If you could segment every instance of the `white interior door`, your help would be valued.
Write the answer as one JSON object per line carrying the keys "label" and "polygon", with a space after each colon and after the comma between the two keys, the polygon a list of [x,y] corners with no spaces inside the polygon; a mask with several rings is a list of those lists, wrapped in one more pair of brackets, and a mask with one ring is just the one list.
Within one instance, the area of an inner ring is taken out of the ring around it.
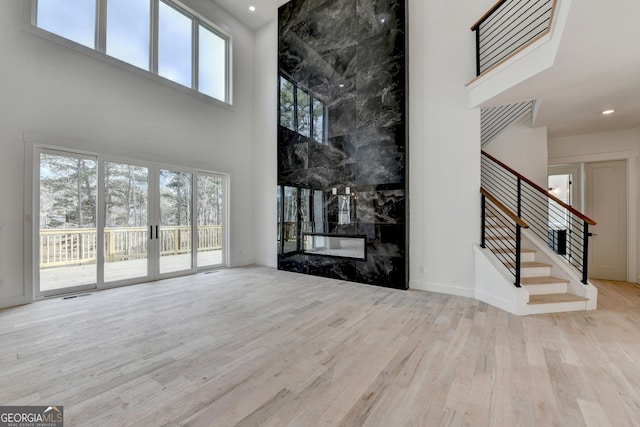
{"label": "white interior door", "polygon": [[627,281],[627,174],[625,161],[612,161],[585,164],[585,200],[586,214],[598,224],[589,229],[593,233],[589,241],[589,277],[611,280]]}

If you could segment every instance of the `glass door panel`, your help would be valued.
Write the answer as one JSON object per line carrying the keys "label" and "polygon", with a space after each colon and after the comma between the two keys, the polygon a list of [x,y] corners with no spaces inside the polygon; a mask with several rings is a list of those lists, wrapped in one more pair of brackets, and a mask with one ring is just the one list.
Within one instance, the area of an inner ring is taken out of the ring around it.
{"label": "glass door panel", "polygon": [[39,294],[58,293],[63,290],[90,286],[95,287],[97,280],[97,163],[95,158],[43,151],[39,153],[39,227],[38,234],[39,278]]}
{"label": "glass door panel", "polygon": [[215,266],[223,264],[223,204],[224,178],[219,176],[197,174],[197,210],[196,214],[198,243],[197,252],[197,265],[199,268]]}
{"label": "glass door panel", "polygon": [[159,245],[159,273],[163,274],[193,269],[192,250],[192,210],[193,188],[193,174],[165,169],[159,169],[159,210],[160,218],[159,235],[155,235]]}
{"label": "glass door panel", "polygon": [[104,282],[120,281],[148,276],[148,259],[149,229],[148,225],[149,171],[147,167],[111,162],[105,162],[104,173],[104,180],[105,184],[104,197],[105,220],[104,227]]}

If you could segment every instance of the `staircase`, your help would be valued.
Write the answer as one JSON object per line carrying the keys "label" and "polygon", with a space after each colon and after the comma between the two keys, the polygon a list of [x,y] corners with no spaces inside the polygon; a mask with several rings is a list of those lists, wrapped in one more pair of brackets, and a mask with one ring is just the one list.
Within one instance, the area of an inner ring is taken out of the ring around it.
{"label": "staircase", "polygon": [[[578,311],[595,309],[597,304],[597,289],[587,281],[586,262],[588,254],[588,227],[594,222],[568,205],[564,205],[543,189],[483,151],[482,184],[482,218],[481,243],[476,249],[476,298],[518,315]],[[569,220],[565,232],[568,239],[558,246],[551,220],[560,216]]]}
{"label": "staircase", "polygon": [[[567,311],[577,311],[587,309],[588,297],[571,292],[570,285],[572,279],[552,275],[553,264],[544,259],[540,260],[539,250],[529,247],[520,249],[520,288],[527,292],[526,310],[527,314],[534,314]],[[493,242],[493,248],[488,250],[494,255],[513,255],[515,243],[507,228],[499,226],[488,226],[487,231],[487,238]],[[511,261],[501,261],[504,267],[508,270],[515,268],[515,263]],[[502,256],[502,260],[510,258]]]}
{"label": "staircase", "polygon": [[[476,277],[475,298],[518,315],[595,309],[597,304],[597,289],[587,281],[589,227],[595,225],[594,221],[548,192],[546,185],[541,186],[482,150],[481,181],[482,205],[481,244],[474,248],[476,256]],[[481,107],[481,140],[484,145],[524,114],[535,111],[535,101],[526,101],[507,104],[498,101],[500,94],[553,65],[571,0],[500,0],[471,27],[476,35],[476,79],[468,84],[470,107]]]}

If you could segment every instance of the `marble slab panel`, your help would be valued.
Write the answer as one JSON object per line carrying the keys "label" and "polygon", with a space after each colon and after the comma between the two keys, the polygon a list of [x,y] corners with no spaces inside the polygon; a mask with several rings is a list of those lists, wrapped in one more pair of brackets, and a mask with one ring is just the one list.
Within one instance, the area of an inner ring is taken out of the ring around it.
{"label": "marble slab panel", "polygon": [[361,40],[358,45],[357,56],[357,70],[363,70],[368,69],[375,65],[394,60],[403,59],[405,50],[405,34],[404,29],[400,28],[386,30],[367,39]]}
{"label": "marble slab panel", "polygon": [[377,64],[368,69],[362,70],[357,73],[356,80],[356,85],[357,101],[363,101],[372,98],[379,97],[383,97],[388,94],[404,89],[406,81],[406,70],[403,58],[386,62],[381,64]]}
{"label": "marble slab panel", "polygon": [[358,282],[399,289],[407,289],[408,287],[405,276],[406,266],[406,261],[402,258],[396,258],[373,255],[370,255],[367,261],[356,261],[356,270],[357,276],[355,280]]}
{"label": "marble slab panel", "polygon": [[382,143],[371,143],[357,149],[357,155],[358,162],[357,181],[357,185],[360,186],[386,184],[401,184],[406,181],[405,172],[405,151],[404,147]]}
{"label": "marble slab panel", "polygon": [[308,255],[309,261],[308,270],[308,274],[348,281],[353,280],[356,276],[356,261],[352,260],[331,257],[327,257],[312,255]]}
{"label": "marble slab panel", "polygon": [[357,128],[360,129],[368,127],[387,127],[399,124],[405,122],[405,102],[404,91],[396,91],[384,93],[379,96],[357,101],[356,105],[357,111]]}
{"label": "marble slab panel", "polygon": [[404,2],[395,0],[357,0],[357,26],[358,40],[363,40],[380,33],[387,32],[396,28],[403,28],[405,21],[405,11]]}
{"label": "marble slab panel", "polygon": [[302,169],[307,169],[309,164],[309,143],[303,143],[299,144],[295,144],[280,148],[278,157],[279,163],[279,171],[283,172],[288,171]]}
{"label": "marble slab panel", "polygon": [[333,187],[344,186],[354,187],[356,180],[356,164],[345,164],[332,166],[331,165],[307,169],[307,175],[306,180],[307,184],[304,188],[310,188],[316,190],[330,191]]}
{"label": "marble slab panel", "polygon": [[390,190],[388,191],[372,191],[358,192],[357,203],[357,217],[359,222],[364,223],[391,224],[401,224],[406,222],[406,196],[404,190]]}

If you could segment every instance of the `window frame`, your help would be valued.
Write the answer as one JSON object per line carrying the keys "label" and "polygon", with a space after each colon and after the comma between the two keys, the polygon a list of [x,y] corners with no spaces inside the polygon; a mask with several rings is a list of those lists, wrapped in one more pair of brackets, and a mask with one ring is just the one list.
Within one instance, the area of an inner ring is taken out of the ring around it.
{"label": "window frame", "polygon": [[[309,90],[300,85],[293,79],[280,71],[278,82],[278,125],[287,129],[309,140],[324,144],[328,143],[328,110],[327,103],[322,99]],[[293,125],[295,130],[282,125],[281,121],[282,113],[282,80],[287,82],[292,86],[293,96]],[[322,140],[316,139],[314,135],[315,131],[314,101],[320,102],[322,106]],[[301,105],[309,109],[309,136],[300,132],[299,106]],[[298,104],[298,91],[304,92],[307,96],[310,102],[303,104]]]}
{"label": "window frame", "polygon": [[[142,68],[112,56],[106,54],[107,8],[107,0],[96,0],[95,48],[91,48],[39,27],[37,23],[38,0],[24,1],[24,19],[26,24],[23,29],[35,35],[133,72],[143,75],[178,89],[185,90],[192,94],[228,107],[233,105],[232,98],[232,36],[225,32],[212,22],[178,1],[174,0],[150,0],[150,31],[149,54],[149,69]],[[191,19],[191,86],[186,86],[158,74],[159,5],[161,1]],[[199,29],[200,25],[224,40],[225,44],[224,59],[225,63],[224,88],[224,99],[219,99],[199,91],[198,85],[199,79],[199,64],[198,60],[199,50]]]}

